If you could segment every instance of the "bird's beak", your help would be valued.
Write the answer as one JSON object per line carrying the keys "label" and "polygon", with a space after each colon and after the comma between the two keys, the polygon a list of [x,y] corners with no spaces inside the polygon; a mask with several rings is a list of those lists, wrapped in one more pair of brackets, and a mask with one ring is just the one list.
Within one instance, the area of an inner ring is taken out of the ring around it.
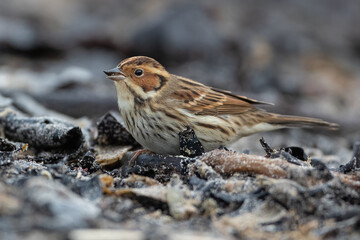
{"label": "bird's beak", "polygon": [[103,71],[107,76],[108,79],[115,81],[117,81],[125,79],[126,77],[124,73],[120,71],[118,67],[116,67],[114,68],[109,70],[105,70]]}

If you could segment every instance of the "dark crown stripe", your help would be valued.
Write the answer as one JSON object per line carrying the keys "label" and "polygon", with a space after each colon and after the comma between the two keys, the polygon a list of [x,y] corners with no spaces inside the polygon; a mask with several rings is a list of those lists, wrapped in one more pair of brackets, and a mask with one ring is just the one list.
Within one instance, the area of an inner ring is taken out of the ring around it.
{"label": "dark crown stripe", "polygon": [[153,59],[146,57],[137,57],[133,59],[128,59],[120,63],[121,65],[130,64],[139,65],[137,66],[144,64],[150,64],[155,68],[160,68],[163,66]]}

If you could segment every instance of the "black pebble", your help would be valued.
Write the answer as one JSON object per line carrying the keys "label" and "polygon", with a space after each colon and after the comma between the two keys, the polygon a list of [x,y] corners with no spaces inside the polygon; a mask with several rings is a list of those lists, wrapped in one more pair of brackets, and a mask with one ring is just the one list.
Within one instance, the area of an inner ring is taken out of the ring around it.
{"label": "black pebble", "polygon": [[202,155],[205,152],[203,147],[201,143],[198,139],[193,129],[191,129],[188,125],[187,129],[186,129],[179,133],[180,149],[180,154],[184,156],[193,158],[194,157]]}

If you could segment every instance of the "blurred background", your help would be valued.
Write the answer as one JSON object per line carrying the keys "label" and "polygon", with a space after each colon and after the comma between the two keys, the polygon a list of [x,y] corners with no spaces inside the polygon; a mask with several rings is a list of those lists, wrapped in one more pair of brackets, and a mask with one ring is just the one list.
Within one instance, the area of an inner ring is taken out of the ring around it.
{"label": "blurred background", "polygon": [[[116,110],[116,93],[112,82],[106,79],[102,71],[116,66],[122,59],[136,55],[145,55],[155,58],[172,73],[184,76],[218,88],[230,90],[235,93],[277,104],[267,110],[276,112],[317,117],[339,123],[342,129],[337,132],[323,132],[316,134],[312,131],[289,130],[264,134],[275,146],[295,144],[321,148],[325,153],[341,155],[345,159],[350,156],[352,143],[359,137],[360,101],[360,28],[360,0],[331,0],[323,1],[301,0],[240,0],[212,1],[122,0],[50,0],[0,0],[0,95],[10,98],[20,110],[29,111],[24,100],[29,97],[50,109],[78,118],[84,116],[95,119],[110,110]],[[239,141],[235,149],[251,149],[259,135]]]}

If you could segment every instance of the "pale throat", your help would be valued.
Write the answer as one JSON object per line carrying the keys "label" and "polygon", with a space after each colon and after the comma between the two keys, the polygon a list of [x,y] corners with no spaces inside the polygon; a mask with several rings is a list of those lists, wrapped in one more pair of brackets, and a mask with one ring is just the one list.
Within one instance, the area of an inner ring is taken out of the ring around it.
{"label": "pale throat", "polygon": [[124,82],[115,82],[116,89],[117,93],[117,98],[118,106],[120,110],[129,110],[134,108],[134,97],[132,93],[127,89]]}
{"label": "pale throat", "polygon": [[117,94],[118,105],[121,110],[126,111],[132,111],[135,107],[135,100],[136,98],[140,98],[143,100],[149,100],[155,96],[156,92],[157,91],[154,91],[144,92],[142,88],[139,86],[133,83],[127,79],[122,80],[124,81],[115,82],[115,83]]}

